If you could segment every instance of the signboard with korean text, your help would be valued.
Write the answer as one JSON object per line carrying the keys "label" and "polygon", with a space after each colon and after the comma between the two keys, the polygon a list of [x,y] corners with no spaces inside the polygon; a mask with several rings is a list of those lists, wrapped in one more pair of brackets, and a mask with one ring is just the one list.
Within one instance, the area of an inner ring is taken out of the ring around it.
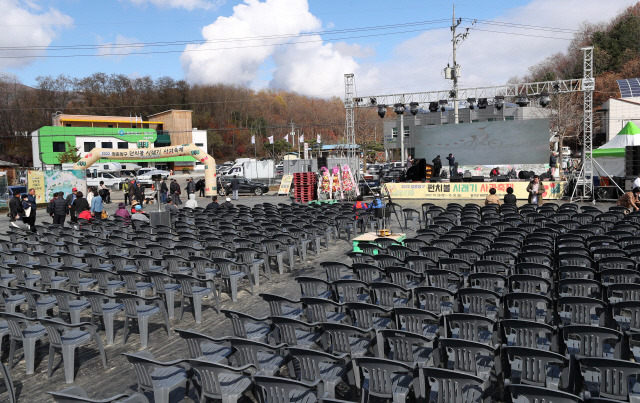
{"label": "signboard with korean text", "polygon": [[278,192],[278,195],[283,195],[281,194],[287,195],[289,194],[293,178],[293,175],[284,175],[281,182]]}
{"label": "signboard with korean text", "polygon": [[[495,188],[498,196],[502,199],[507,192],[508,187],[513,188],[514,194],[518,200],[527,200],[528,196],[526,189],[529,183],[527,180],[520,182],[495,182],[473,183],[450,183],[446,182],[436,183],[386,183],[386,186],[392,198],[403,199],[484,199],[488,195],[491,188]],[[542,182],[545,189],[543,196],[543,200],[560,199],[563,195],[566,182],[555,181],[557,182]]]}

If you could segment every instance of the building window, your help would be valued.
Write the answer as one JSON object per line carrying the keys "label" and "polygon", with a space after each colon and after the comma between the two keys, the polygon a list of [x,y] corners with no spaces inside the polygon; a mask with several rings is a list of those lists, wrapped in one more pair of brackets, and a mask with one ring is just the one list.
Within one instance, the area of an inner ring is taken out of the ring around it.
{"label": "building window", "polygon": [[410,135],[410,130],[409,126],[404,126],[404,136],[407,137]]}
{"label": "building window", "polygon": [[503,118],[507,121],[511,121],[515,120],[515,117],[513,116],[506,116]]}
{"label": "building window", "polygon": [[68,123],[64,126],[69,127],[73,126],[69,123]]}
{"label": "building window", "polygon": [[128,149],[128,143],[126,142],[118,142],[118,149]]}
{"label": "building window", "polygon": [[64,142],[52,142],[53,153],[54,152],[64,152],[66,151],[65,144]]}
{"label": "building window", "polygon": [[94,142],[84,142],[84,150],[85,152],[89,152],[96,147],[96,143]]}
{"label": "building window", "polygon": [[111,142],[102,142],[102,148],[113,148],[113,143]]}
{"label": "building window", "polygon": [[113,128],[113,125],[111,124],[106,127],[110,128]]}
{"label": "building window", "polygon": [[397,134],[397,128],[395,127],[393,128],[392,129],[392,138],[396,138],[398,137]]}

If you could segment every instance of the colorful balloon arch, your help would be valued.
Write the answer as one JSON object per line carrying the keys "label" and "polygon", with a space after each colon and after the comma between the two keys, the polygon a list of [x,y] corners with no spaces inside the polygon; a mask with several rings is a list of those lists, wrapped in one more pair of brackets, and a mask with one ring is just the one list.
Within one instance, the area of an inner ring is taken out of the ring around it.
{"label": "colorful balloon arch", "polygon": [[74,164],[74,169],[81,170],[89,168],[92,165],[102,159],[115,160],[149,160],[172,157],[183,156],[190,156],[204,164],[205,172],[205,196],[212,196],[217,194],[216,181],[216,168],[215,159],[200,149],[199,147],[192,143],[175,146],[151,148],[127,149],[114,149],[94,148],[78,162]]}

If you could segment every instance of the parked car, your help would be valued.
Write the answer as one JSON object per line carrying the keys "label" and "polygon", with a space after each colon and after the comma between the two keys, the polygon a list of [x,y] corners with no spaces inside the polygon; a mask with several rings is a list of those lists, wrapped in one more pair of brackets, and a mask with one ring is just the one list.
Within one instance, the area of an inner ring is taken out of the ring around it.
{"label": "parked car", "polygon": [[[268,192],[269,188],[266,184],[258,182],[254,182],[249,180],[245,178],[238,178],[240,182],[239,194],[253,194],[259,196],[264,194]],[[232,193],[231,186],[231,178],[218,178],[218,185],[217,183],[218,194],[221,196],[225,196]]]}
{"label": "parked car", "polygon": [[279,164],[275,166],[275,173],[278,175],[282,175],[284,171],[284,169],[283,164]]}
{"label": "parked car", "polygon": [[385,183],[396,182],[404,182],[406,179],[406,173],[404,168],[392,168],[382,174],[381,175],[381,182]]}
{"label": "parked car", "polygon": [[369,195],[373,193],[380,193],[380,180],[373,177],[374,176],[370,176],[359,180],[358,184],[359,190],[362,195]]}
{"label": "parked car", "polygon": [[169,171],[158,170],[154,168],[144,168],[139,170],[136,178],[139,183],[144,187],[149,187],[153,185],[152,176],[155,175],[161,175],[163,179],[167,179],[170,174]]}

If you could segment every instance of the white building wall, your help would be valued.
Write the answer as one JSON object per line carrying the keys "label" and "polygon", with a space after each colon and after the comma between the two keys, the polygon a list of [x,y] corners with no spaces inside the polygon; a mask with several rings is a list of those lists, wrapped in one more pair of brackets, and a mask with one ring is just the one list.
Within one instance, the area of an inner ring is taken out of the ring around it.
{"label": "white building wall", "polygon": [[634,122],[636,124],[640,124],[640,104],[631,103],[626,101],[636,102],[640,101],[640,98],[625,98],[625,100],[613,99],[608,100],[603,106],[607,110],[605,129],[608,142],[630,121]]}

